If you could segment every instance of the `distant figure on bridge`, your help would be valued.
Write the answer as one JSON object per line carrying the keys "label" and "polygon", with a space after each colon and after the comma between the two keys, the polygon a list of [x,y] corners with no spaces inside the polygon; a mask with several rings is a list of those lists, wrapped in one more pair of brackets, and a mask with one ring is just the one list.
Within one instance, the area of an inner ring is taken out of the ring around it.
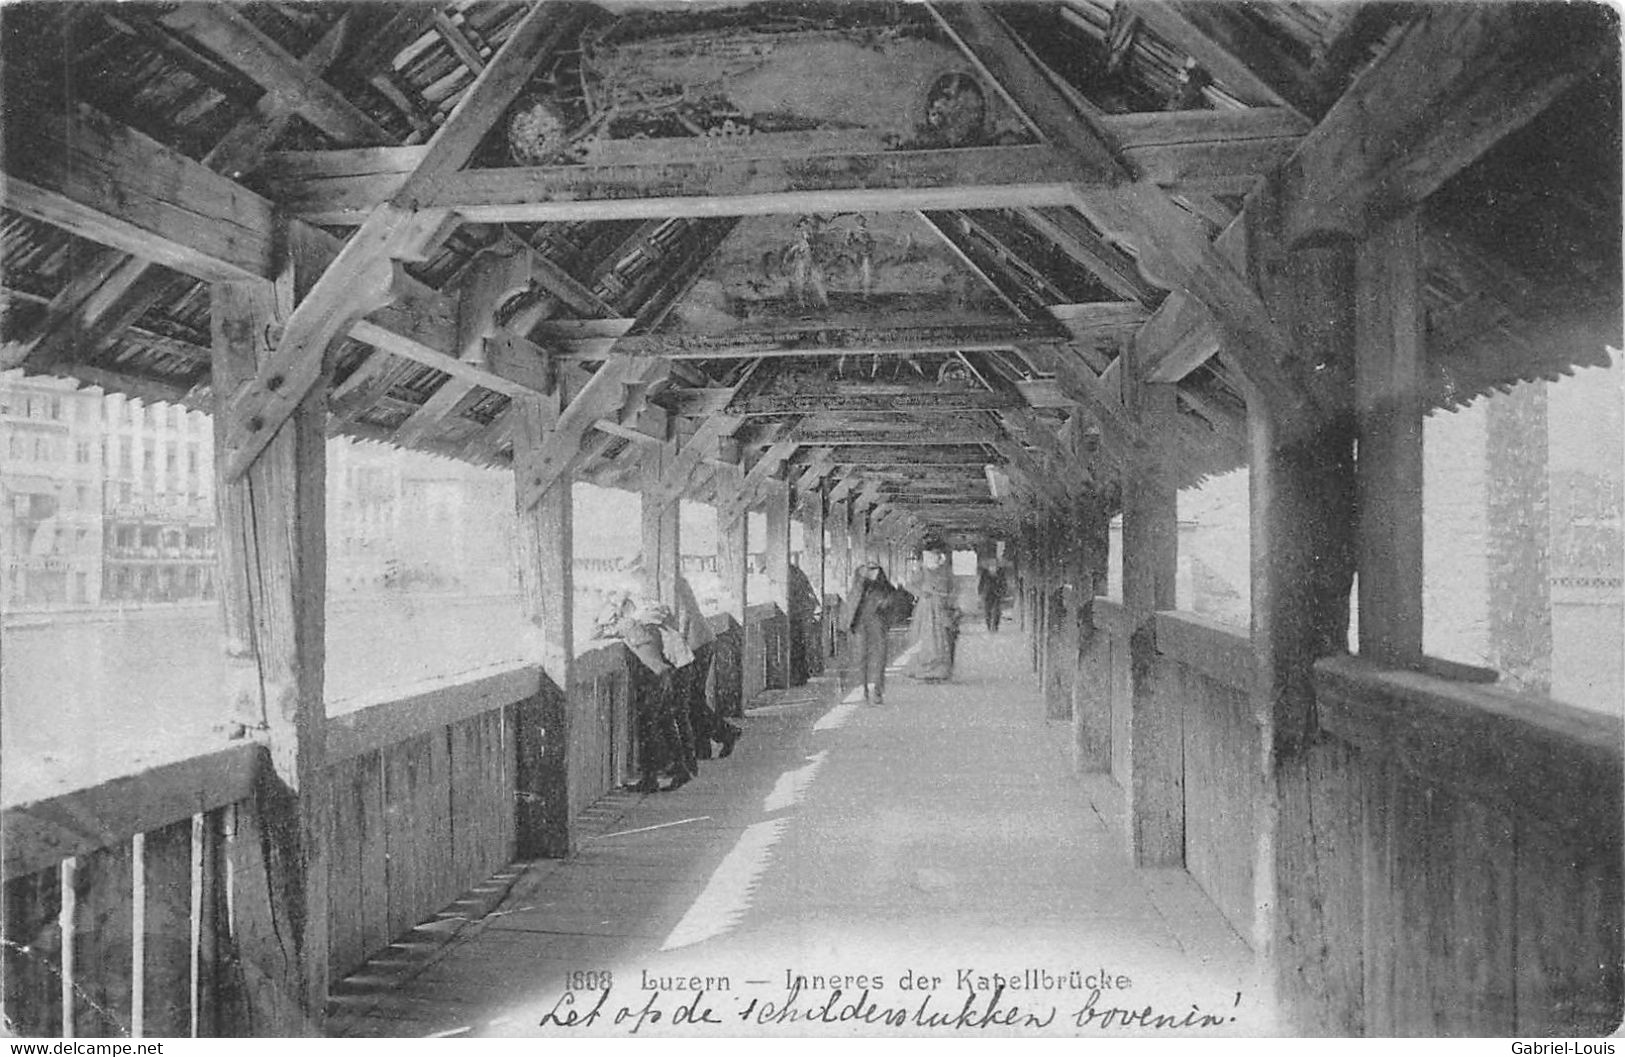
{"label": "distant figure on bridge", "polygon": [[866,703],[884,705],[885,670],[887,661],[887,630],[891,622],[897,593],[879,564],[870,562],[860,565],[843,614],[843,626],[851,633],[852,653],[858,665]]}
{"label": "distant figure on bridge", "polygon": [[996,559],[990,559],[979,566],[977,589],[983,612],[987,630],[992,633],[997,633],[1002,617],[1002,610],[1007,587],[1006,572]]}
{"label": "distant figure on bridge", "polygon": [[940,682],[952,677],[957,642],[960,614],[956,602],[957,589],[945,551],[928,548],[924,553],[917,600],[911,626],[911,657],[906,672],[912,678],[930,682]]}

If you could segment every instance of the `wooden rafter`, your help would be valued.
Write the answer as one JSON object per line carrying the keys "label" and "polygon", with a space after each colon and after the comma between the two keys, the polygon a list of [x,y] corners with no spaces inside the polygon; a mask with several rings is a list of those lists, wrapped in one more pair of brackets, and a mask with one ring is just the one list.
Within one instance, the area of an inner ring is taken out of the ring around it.
{"label": "wooden rafter", "polygon": [[1189,55],[1244,102],[1262,106],[1306,106],[1314,96],[1305,69],[1281,54],[1280,50],[1254,32],[1249,32],[1215,5],[1183,3],[1172,0],[1131,0],[1127,8],[1147,27]]}
{"label": "wooden rafter", "polygon": [[388,133],[308,65],[300,61],[267,36],[231,4],[181,3],[157,18],[162,25],[195,41],[255,82],[311,124],[344,145],[385,145],[393,142]]}
{"label": "wooden rafter", "polygon": [[522,465],[516,467],[521,494],[521,509],[530,510],[560,480],[571,473],[580,455],[580,441],[601,417],[625,407],[626,387],[644,382],[656,372],[657,364],[618,357],[605,362],[559,415],[556,423],[533,449],[525,454]]}
{"label": "wooden rafter", "polygon": [[1080,215],[1067,208],[1020,210],[1020,215],[1037,233],[1049,240],[1113,291],[1121,296],[1146,304],[1159,299],[1164,291],[1147,281],[1132,258],[1097,234]]}
{"label": "wooden rafter", "polygon": [[709,456],[717,451],[717,441],[730,435],[740,424],[740,418],[720,414],[705,418],[677,452],[658,483],[644,493],[647,499],[664,505],[677,501],[691,485]]}
{"label": "wooden rafter", "polygon": [[391,259],[417,256],[445,235],[449,212],[419,209],[421,199],[469,160],[481,138],[519,92],[537,66],[575,34],[587,12],[571,4],[538,4],[526,15],[439,128],[415,168],[387,204],[377,206],[295,308],[274,354],[233,398],[224,451],[228,480],[240,477],[320,375],[321,360],[329,344],[372,305],[358,311],[353,286],[375,284]]}
{"label": "wooden rafter", "polygon": [[1405,213],[1508,134],[1521,127],[1608,57],[1618,55],[1617,33],[1605,8],[1567,5],[1474,4],[1470,5],[1425,5],[1390,48],[1357,79],[1298,148],[1288,166],[1286,232],[1292,244],[1332,233],[1362,235],[1372,226]]}
{"label": "wooden rafter", "polygon": [[1095,189],[1081,189],[1079,205],[1103,230],[1127,232],[1149,270],[1202,299],[1243,353],[1249,378],[1264,396],[1271,412],[1284,422],[1304,421],[1313,411],[1306,388],[1291,376],[1291,351],[1253,287],[1214,249],[1195,217],[1176,206],[1163,189],[1145,180],[1132,180],[1093,121],[1097,115],[1081,108],[1056,86],[1050,75],[992,13],[978,3],[933,9],[967,49],[981,58],[1003,82],[1006,90],[1044,135],[1093,172],[1103,152],[1116,168],[1118,179]]}
{"label": "wooden rafter", "polygon": [[66,111],[35,115],[32,120],[5,122],[6,207],[86,239],[208,281],[263,279],[273,276],[272,204],[192,159],[81,104]]}
{"label": "wooden rafter", "polygon": [[[28,366],[43,371],[71,352],[81,356],[100,349],[152,307],[168,285],[156,279],[151,261],[107,248],[95,260],[79,270],[54,300],[38,328],[25,339]],[[257,168],[266,151],[283,132],[296,113],[289,100],[280,93],[268,92],[258,101],[253,113],[233,127],[201,161],[206,168],[234,179]],[[302,67],[318,77],[339,55],[350,19],[347,14],[330,27],[302,60]]]}
{"label": "wooden rafter", "polygon": [[[1533,12],[1498,6],[1446,7],[1428,8],[1397,42],[1362,74],[1347,96],[1301,144],[1286,170],[1299,175],[1288,183],[1288,198],[1303,205],[1291,209],[1286,222],[1290,234],[1303,236],[1323,226],[1363,225],[1430,189],[1526,121],[1593,62],[1606,35],[1592,33],[1589,46],[1578,50],[1571,65],[1544,47],[1518,48],[1515,28],[1527,33]],[[1214,322],[1209,304],[1178,293],[1170,296],[1140,331],[1139,345],[1153,382],[1178,381],[1224,345],[1223,329]],[[1527,79],[1517,106],[1494,106],[1492,121],[1481,112],[1493,97],[1480,94],[1478,84],[1489,77],[1520,76]],[[1246,270],[1245,223],[1238,217],[1213,243],[1235,270]],[[1509,68],[1522,74],[1501,74],[1497,57],[1510,50],[1519,54]],[[1350,151],[1353,141],[1384,144],[1369,156]],[[1457,71],[1448,82],[1435,76],[1437,68]],[[1332,196],[1319,205],[1308,201],[1313,192]],[[1448,47],[1451,61],[1441,65],[1440,52]],[[1377,104],[1392,99],[1399,112]],[[1463,41],[1475,50],[1459,55]]]}
{"label": "wooden rafter", "polygon": [[738,521],[760,497],[763,490],[773,484],[785,485],[776,475],[786,461],[800,445],[795,440],[781,440],[773,443],[746,473],[737,496],[718,507],[718,528],[724,528]]}

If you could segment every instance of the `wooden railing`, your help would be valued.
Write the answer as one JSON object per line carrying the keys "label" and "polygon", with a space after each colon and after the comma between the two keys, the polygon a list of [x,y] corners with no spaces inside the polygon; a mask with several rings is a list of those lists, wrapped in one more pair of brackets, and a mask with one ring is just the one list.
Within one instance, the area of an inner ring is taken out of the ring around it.
{"label": "wooden railing", "polygon": [[1167,611],[1156,613],[1155,635],[1158,693],[1170,693],[1180,704],[1183,771],[1184,860],[1186,868],[1241,937],[1256,942],[1258,927],[1254,882],[1256,836],[1254,822],[1255,805],[1262,788],[1262,734],[1252,712],[1253,652],[1247,635],[1193,614]]}
{"label": "wooden railing", "polygon": [[1622,721],[1525,694],[1380,667],[1357,658],[1338,657],[1316,664],[1316,698],[1323,736],[1308,763],[1320,809],[1312,821],[1319,858],[1303,882],[1328,915],[1347,924],[1348,948],[1318,955],[1341,963],[1335,977],[1349,980],[1341,1005],[1359,1011],[1363,1034],[1376,1035],[1574,1036],[1613,1032],[1622,1016],[1622,791]]}
{"label": "wooden railing", "polygon": [[708,625],[716,636],[710,680],[710,699],[719,716],[736,717],[744,714],[741,691],[743,628],[730,614],[719,614],[708,618]]}
{"label": "wooden railing", "polygon": [[539,692],[541,678],[534,667],[514,665],[478,677],[375,703],[328,720],[328,779],[332,825],[329,846],[329,967],[333,980],[341,977],[513,858],[515,832],[516,731],[522,720],[519,703]]}
{"label": "wooden railing", "polygon": [[577,812],[637,775],[636,713],[638,696],[647,691],[652,675],[623,644],[615,643],[578,656],[573,667],[570,706],[569,802]]}
{"label": "wooden railing", "polygon": [[[1170,746],[1180,761],[1178,807],[1184,817],[1183,856],[1188,869],[1240,935],[1253,941],[1257,926],[1253,880],[1255,843],[1253,816],[1259,790],[1260,732],[1251,710],[1252,653],[1247,636],[1193,614],[1161,611],[1155,615],[1155,670],[1149,674],[1159,694],[1167,694],[1178,710],[1179,746]],[[1121,604],[1096,596],[1081,643],[1071,695],[1074,759],[1079,771],[1108,772],[1125,794],[1131,792],[1133,694],[1129,615]]]}
{"label": "wooden railing", "polygon": [[[270,766],[264,746],[245,743],[4,811],[4,1007],[13,1033],[37,1036],[210,1036],[254,1032],[255,986],[264,986],[242,937],[275,925],[252,881],[265,875],[256,793]],[[534,667],[514,665],[374,703],[328,720],[326,743],[330,825],[327,897],[328,971],[336,981],[524,851],[521,827],[535,799],[537,746],[550,736],[539,700],[558,691]],[[578,657],[570,691],[566,780],[569,811],[580,811],[636,772],[634,714],[641,666],[617,643]]]}
{"label": "wooden railing", "polygon": [[265,750],[244,744],[4,811],[4,1004],[12,1033],[35,1036],[186,1035],[218,1033],[218,1016],[228,1005],[223,987],[228,969],[215,926],[224,908],[228,839],[238,807],[250,804]]}
{"label": "wooden railing", "polygon": [[769,602],[747,606],[743,628],[742,675],[742,697],[746,705],[765,688],[787,688],[789,676],[789,619],[775,603]]}
{"label": "wooden railing", "polygon": [[1129,727],[1131,713],[1129,635],[1128,616],[1122,604],[1098,596],[1092,601],[1089,626],[1079,630],[1086,633],[1080,648],[1076,675],[1072,683],[1072,710],[1074,761],[1079,770],[1109,773],[1118,785],[1125,788],[1130,780],[1130,750]]}

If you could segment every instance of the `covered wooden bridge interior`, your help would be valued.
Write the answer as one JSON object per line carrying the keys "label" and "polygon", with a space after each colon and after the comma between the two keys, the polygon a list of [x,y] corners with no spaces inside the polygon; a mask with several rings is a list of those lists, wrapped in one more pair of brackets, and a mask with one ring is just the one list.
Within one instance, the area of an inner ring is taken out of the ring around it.
{"label": "covered wooden bridge interior", "polygon": [[[1124,787],[1136,862],[1188,868],[1271,969],[1284,1030],[1309,1033],[1542,1035],[1610,1031],[1621,1019],[1621,723],[1494,685],[1494,675],[1422,654],[1422,421],[1501,389],[1606,362],[1621,339],[1618,18],[1604,5],[1067,0],[1060,3],[608,5],[479,3],[15,3],[4,10],[3,366],[213,414],[232,703],[254,734],[207,757],[5,812],[5,1015],[23,1033],[319,1033],[330,981],[504,862],[570,853],[574,819],[620,778],[608,713],[626,706],[627,669],[579,659],[571,631],[572,479],[641,493],[646,555],[665,591],[677,570],[677,500],[712,504],[746,660],[779,648],[794,519],[806,526],[803,572],[834,597],[866,556],[893,564],[927,540],[1014,556],[1025,628],[1050,718],[1069,722],[1079,768],[1110,772]],[[513,471],[533,665],[332,721],[323,704],[324,437],[340,433]],[[371,866],[344,836],[380,774],[430,742],[440,801],[487,819],[439,865],[395,855],[390,869],[439,870],[376,931],[357,925]],[[1242,465],[1251,471],[1251,636],[1174,610],[1177,490]],[[147,875],[190,878],[178,906],[149,881],[144,920],[178,923],[131,965],[113,930],[56,933],[54,965],[38,957],[69,896],[82,917],[130,921],[132,853]],[[765,510],[771,599],[746,599],[747,512]],[[782,677],[766,662],[729,668],[735,696]],[[68,966],[96,1002],[62,1001]],[[1097,597],[1120,559],[1122,601]],[[1108,553],[1108,523],[1120,515],[1122,555]]]}

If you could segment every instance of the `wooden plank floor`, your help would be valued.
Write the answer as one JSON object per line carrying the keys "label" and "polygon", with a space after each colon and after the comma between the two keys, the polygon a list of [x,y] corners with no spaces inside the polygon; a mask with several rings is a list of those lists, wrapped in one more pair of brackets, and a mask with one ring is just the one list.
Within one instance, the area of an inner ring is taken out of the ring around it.
{"label": "wooden plank floor", "polygon": [[[966,634],[955,681],[932,686],[895,678],[882,708],[843,702],[836,677],[758,699],[734,757],[702,764],[701,777],[677,792],[646,796],[617,792],[587,811],[577,857],[515,866],[336,988],[328,1030],[345,1036],[627,1035],[765,1035],[964,1034],[930,1017],[1016,1011],[1011,1024],[978,1028],[982,1034],[1169,1034],[1103,1016],[1106,1009],[1153,1009],[1177,1019],[1197,1010],[1215,1023],[1172,1029],[1186,1034],[1268,1035],[1273,1023],[1248,950],[1184,871],[1135,871],[1126,855],[1119,796],[1107,778],[1075,779],[1066,758],[1067,728],[1044,721],[1020,637]],[[838,985],[843,1006],[860,998],[907,1021],[890,1028],[855,1021],[810,1024],[797,1018],[824,1008]],[[711,978],[701,1003],[720,1024],[675,1024],[697,992],[671,989],[694,976]],[[561,1027],[572,1011],[582,1019],[601,996],[604,973],[612,980],[601,1014],[591,1024]],[[1033,990],[1011,985],[1029,968],[1050,974],[1058,986]],[[905,971],[940,977],[935,988],[903,989]],[[1104,975],[1113,985],[1095,995],[1085,984]],[[809,978],[792,998],[795,975]]]}

